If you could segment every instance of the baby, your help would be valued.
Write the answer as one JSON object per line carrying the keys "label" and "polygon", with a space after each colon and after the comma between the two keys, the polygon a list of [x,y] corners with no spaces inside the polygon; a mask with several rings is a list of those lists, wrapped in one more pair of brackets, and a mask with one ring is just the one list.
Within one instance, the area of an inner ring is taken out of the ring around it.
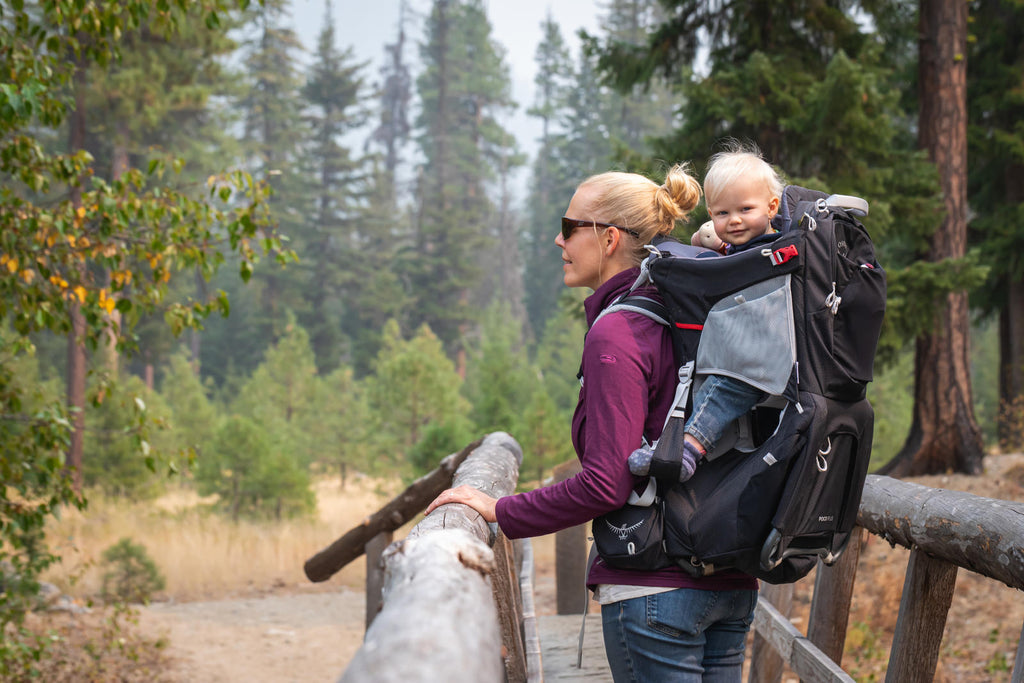
{"label": "baby", "polygon": [[[756,149],[736,149],[712,156],[705,179],[705,197],[713,228],[713,240],[706,223],[691,240],[694,245],[707,247],[727,254],[736,253],[774,239],[771,221],[779,209],[784,183],[774,169],[764,160]],[[685,481],[694,473],[697,463],[721,437],[726,426],[747,412],[762,399],[763,392],[737,379],[719,375],[709,375],[694,396],[692,413],[686,423],[680,481]],[[648,474],[652,451],[648,446],[633,452],[629,459],[630,471],[641,476]]]}

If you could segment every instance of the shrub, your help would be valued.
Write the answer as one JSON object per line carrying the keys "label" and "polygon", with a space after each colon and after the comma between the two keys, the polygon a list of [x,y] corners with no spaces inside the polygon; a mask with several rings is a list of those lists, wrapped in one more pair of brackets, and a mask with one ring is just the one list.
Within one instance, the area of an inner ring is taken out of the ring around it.
{"label": "shrub", "polygon": [[107,602],[126,603],[147,603],[153,594],[165,588],[165,580],[143,546],[132,542],[130,538],[125,537],[102,553],[103,562],[110,568],[104,573],[101,597]]}

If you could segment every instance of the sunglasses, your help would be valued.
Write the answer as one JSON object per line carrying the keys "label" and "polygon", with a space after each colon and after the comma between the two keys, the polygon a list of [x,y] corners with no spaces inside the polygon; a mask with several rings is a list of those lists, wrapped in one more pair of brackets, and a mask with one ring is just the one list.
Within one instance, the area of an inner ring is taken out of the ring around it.
{"label": "sunglasses", "polygon": [[576,228],[583,227],[596,227],[605,228],[614,227],[631,235],[636,239],[640,239],[640,234],[636,231],[619,226],[590,220],[573,219],[563,216],[561,219],[561,233],[564,240],[568,240],[571,236]]}

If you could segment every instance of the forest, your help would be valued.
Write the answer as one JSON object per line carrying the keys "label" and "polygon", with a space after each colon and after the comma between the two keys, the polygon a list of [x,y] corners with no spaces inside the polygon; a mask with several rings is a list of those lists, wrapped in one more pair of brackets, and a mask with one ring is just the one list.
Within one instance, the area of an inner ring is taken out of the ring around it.
{"label": "forest", "polygon": [[[577,183],[609,168],[640,172],[657,180],[673,162],[688,160],[699,179],[709,156],[730,138],[754,142],[790,183],[864,197],[872,207],[865,221],[888,274],[889,302],[870,396],[877,415],[871,468],[897,475],[979,471],[988,449],[1019,450],[1024,436],[1024,135],[1024,6],[1013,0],[847,0],[738,3],[731,0],[597,0],[601,31],[582,35],[579,50],[552,18],[540,16],[533,101],[513,101],[508,62],[483,0],[404,0],[379,72],[359,60],[336,28],[344,20],[326,0],[315,44],[304,45],[293,29],[289,0],[137,0],[106,2],[1,0],[0,5],[0,317],[0,559],[20,583],[0,597],[0,625],[21,623],[37,575],[57,558],[47,547],[45,525],[64,506],[84,507],[91,492],[135,500],[152,498],[172,484],[216,496],[218,512],[232,519],[277,519],[310,514],[316,477],[376,476],[411,479],[486,431],[507,430],[524,446],[523,482],[538,482],[573,455],[569,434],[583,334],[582,293],[564,288],[554,234]],[[517,107],[540,123],[538,140],[516,140],[506,123]],[[701,207],[675,234],[685,242],[706,216]]]}

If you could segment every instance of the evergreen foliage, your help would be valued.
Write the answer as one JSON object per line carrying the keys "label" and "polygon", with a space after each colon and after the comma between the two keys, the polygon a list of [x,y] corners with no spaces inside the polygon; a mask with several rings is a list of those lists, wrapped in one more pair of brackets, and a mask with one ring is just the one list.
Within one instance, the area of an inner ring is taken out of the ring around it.
{"label": "evergreen foliage", "polygon": [[[122,497],[134,500],[152,498],[162,491],[162,481],[166,478],[167,468],[157,468],[158,453],[166,457],[169,452],[161,447],[169,417],[169,411],[160,395],[148,390],[139,378],[129,375],[118,381],[110,382],[94,393],[96,398],[86,411],[85,422],[87,434],[83,459],[84,481],[86,486],[93,487],[112,497]],[[172,459],[166,462],[172,472],[178,471],[178,464]],[[144,439],[139,436],[144,431],[149,435]]]}
{"label": "evergreen foliage", "polygon": [[430,326],[451,352],[461,348],[466,326],[473,317],[470,307],[471,296],[484,274],[476,256],[487,244],[495,214],[493,181],[512,154],[512,138],[499,124],[500,115],[512,107],[509,76],[501,50],[491,39],[491,28],[481,0],[435,0],[426,23],[426,37],[420,51],[423,70],[416,82],[421,106],[416,126],[418,144],[424,160],[417,173],[415,236],[411,251],[399,257],[415,300],[410,320],[414,327],[429,321]]}
{"label": "evergreen foliage", "polygon": [[995,314],[998,320],[998,405],[999,439],[1004,449],[1015,450],[1024,446],[1024,437],[1012,419],[1024,401],[1024,271],[1024,156],[1024,135],[1020,123],[1024,115],[1021,72],[1024,67],[1024,6],[1011,0],[980,0],[971,4],[972,34],[967,57],[969,137],[968,167],[970,200],[973,213],[969,226],[972,242],[979,247],[981,261],[989,266],[989,277],[973,299],[985,314]]}
{"label": "evergreen foliage", "polygon": [[454,363],[445,355],[441,342],[428,326],[421,326],[414,337],[407,341],[403,339],[397,322],[389,321],[384,329],[382,346],[375,363],[374,374],[366,379],[366,390],[373,420],[371,440],[376,459],[383,464],[394,466],[424,437],[429,426],[434,423],[458,429],[469,413],[469,405],[460,392],[464,382],[456,372]]}
{"label": "evergreen foliage", "polygon": [[125,537],[102,552],[102,561],[106,570],[103,575],[101,597],[109,603],[148,603],[153,594],[164,589],[166,581],[144,546],[133,542],[131,538]]}
{"label": "evergreen foliage", "polygon": [[199,459],[195,477],[201,495],[218,494],[218,505],[236,521],[243,517],[279,519],[307,515],[313,511],[315,500],[310,485],[308,472],[289,452],[274,450],[268,430],[256,420],[238,415],[232,415],[224,420],[214,435],[209,456]]}

